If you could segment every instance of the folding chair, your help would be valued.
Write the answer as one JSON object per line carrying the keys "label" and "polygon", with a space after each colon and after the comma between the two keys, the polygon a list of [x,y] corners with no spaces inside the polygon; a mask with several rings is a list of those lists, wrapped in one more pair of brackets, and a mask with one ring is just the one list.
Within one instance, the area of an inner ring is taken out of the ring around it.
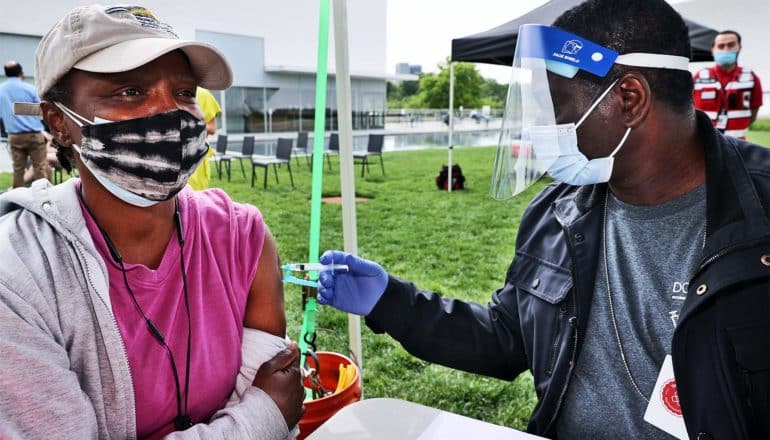
{"label": "folding chair", "polygon": [[311,163],[309,155],[313,153],[308,152],[308,132],[299,132],[298,135],[295,148],[294,149],[297,164],[299,164],[300,159],[299,158],[300,155],[304,155],[307,163],[309,167]]}
{"label": "folding chair", "polygon": [[244,180],[246,180],[245,170],[243,163],[243,159],[248,159],[250,162],[254,153],[255,143],[255,136],[244,136],[242,144],[242,149],[240,154],[235,154],[230,156],[231,159],[237,159],[241,167]]}
{"label": "folding chair", "polygon": [[228,182],[231,180],[231,158],[227,154],[227,146],[228,142],[227,135],[219,135],[217,139],[216,147],[215,152],[215,156],[211,159],[216,162],[216,166],[219,179],[221,180],[222,176],[222,164],[224,164],[226,172],[227,172]]}
{"label": "folding chair", "polygon": [[266,188],[267,182],[267,177],[269,166],[273,165],[275,175],[276,183],[278,183],[277,165],[286,164],[290,175],[291,184],[294,189],[295,186],[293,180],[293,175],[291,169],[291,156],[293,145],[293,140],[288,138],[279,138],[277,145],[276,152],[274,157],[258,158],[252,158],[252,180],[251,185],[254,187],[256,172],[256,168],[259,167],[264,168],[264,188]]}
{"label": "folding chair", "polygon": [[369,156],[379,156],[383,175],[385,175],[383,159],[382,158],[382,152],[384,141],[384,134],[370,134],[368,138],[367,149],[365,152],[354,152],[354,160],[358,160],[362,167],[361,176],[364,177],[364,173],[369,171]]}
{"label": "folding chair", "polygon": [[329,169],[331,172],[332,168],[330,157],[335,155],[338,156],[339,154],[339,138],[337,133],[330,134],[328,148],[324,152],[324,156],[326,157]]}

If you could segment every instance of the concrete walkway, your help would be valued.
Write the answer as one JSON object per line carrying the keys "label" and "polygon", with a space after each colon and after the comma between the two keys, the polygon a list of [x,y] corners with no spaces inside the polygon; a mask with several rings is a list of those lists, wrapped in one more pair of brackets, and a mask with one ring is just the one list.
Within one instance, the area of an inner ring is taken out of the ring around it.
{"label": "concrete walkway", "polygon": [[8,145],[6,139],[0,139],[0,172],[12,172],[12,162],[10,153]]}

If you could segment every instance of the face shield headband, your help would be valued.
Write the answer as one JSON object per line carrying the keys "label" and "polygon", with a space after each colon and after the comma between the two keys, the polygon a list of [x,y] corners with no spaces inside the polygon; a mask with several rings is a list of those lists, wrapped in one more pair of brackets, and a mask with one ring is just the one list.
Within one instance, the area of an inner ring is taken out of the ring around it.
{"label": "face shield headband", "polygon": [[[575,123],[557,124],[547,72],[572,80],[580,69],[604,79],[615,64],[647,68],[673,69],[688,71],[688,57],[647,53],[620,54],[569,32],[554,27],[538,25],[522,25],[519,30],[511,77],[489,195],[496,199],[503,200],[519,194],[538,180],[547,172],[558,180],[577,185],[606,182],[611,174],[613,158],[629,134],[628,129],[610,157],[589,160],[578,149]],[[615,85],[614,81],[580,118],[581,123]]]}

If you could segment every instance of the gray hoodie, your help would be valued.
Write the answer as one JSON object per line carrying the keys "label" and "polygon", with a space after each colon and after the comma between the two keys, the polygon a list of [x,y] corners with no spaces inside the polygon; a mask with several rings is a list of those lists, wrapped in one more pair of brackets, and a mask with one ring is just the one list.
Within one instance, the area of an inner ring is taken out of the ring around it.
{"label": "gray hoodie", "polygon": [[[88,232],[76,194],[75,179],[53,187],[45,180],[36,181],[29,189],[21,188],[0,195],[0,344],[0,438],[49,439],[115,439],[136,438],[135,403],[131,373],[125,348],[111,308],[106,267]],[[270,397],[252,385],[237,404],[218,411],[207,424],[199,424],[186,431],[173,433],[166,438],[185,439],[286,439],[288,430],[280,411]]]}

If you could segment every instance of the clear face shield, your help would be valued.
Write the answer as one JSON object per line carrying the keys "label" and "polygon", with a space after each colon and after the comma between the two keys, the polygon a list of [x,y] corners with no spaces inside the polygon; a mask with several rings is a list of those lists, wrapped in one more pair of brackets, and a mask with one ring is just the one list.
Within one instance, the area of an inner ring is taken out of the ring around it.
{"label": "clear face shield", "polygon": [[[572,80],[580,69],[602,78],[606,76],[615,63],[641,67],[678,69],[687,70],[688,58],[657,54],[636,53],[623,55],[578,36],[554,27],[538,25],[522,25],[519,30],[510,83],[490,188],[490,196],[501,201],[523,192],[548,172],[554,178],[571,173],[577,164],[587,168],[593,175],[600,174],[602,178],[609,178],[606,170],[608,161],[611,170],[612,158],[587,160],[578,150],[576,128],[606,95],[611,88],[606,90],[590,107],[578,123],[557,124],[551,90],[547,72]],[[590,180],[583,177],[586,173],[576,170],[574,179],[578,181]],[[596,173],[596,168],[604,168],[603,172]],[[616,151],[623,145],[624,137]]]}

